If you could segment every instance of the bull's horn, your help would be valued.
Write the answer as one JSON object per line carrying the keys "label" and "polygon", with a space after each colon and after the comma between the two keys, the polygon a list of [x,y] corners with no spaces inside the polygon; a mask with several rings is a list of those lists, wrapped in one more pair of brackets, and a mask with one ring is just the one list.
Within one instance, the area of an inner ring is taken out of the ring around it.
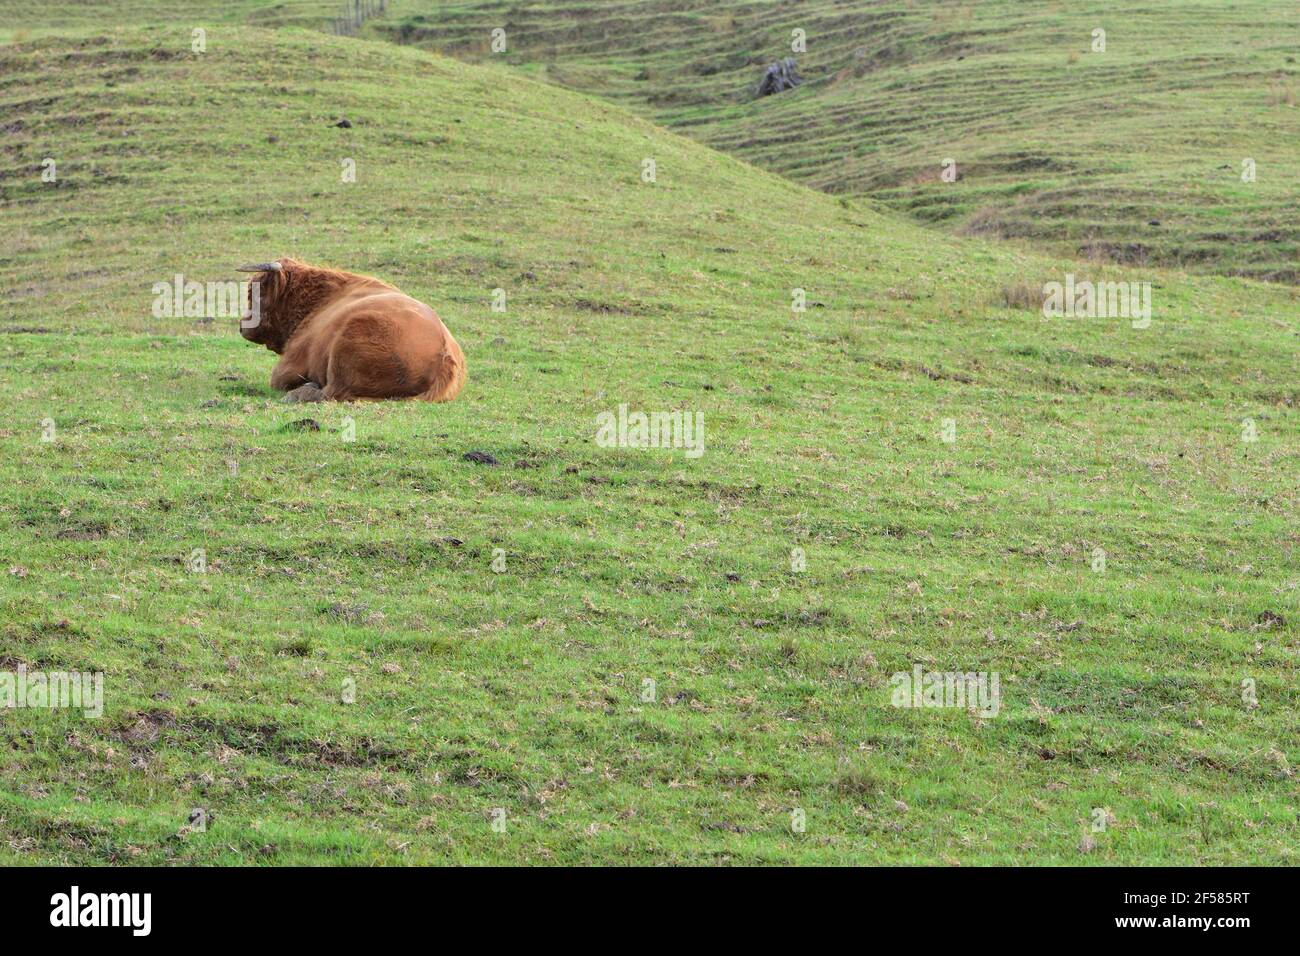
{"label": "bull's horn", "polygon": [[266,263],[245,265],[238,267],[236,271],[247,272],[281,271],[282,267],[278,260]]}

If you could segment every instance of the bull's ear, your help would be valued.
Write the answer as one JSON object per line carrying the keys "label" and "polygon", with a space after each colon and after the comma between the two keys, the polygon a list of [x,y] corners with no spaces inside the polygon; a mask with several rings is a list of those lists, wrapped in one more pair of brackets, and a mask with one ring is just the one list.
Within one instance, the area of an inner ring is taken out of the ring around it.
{"label": "bull's ear", "polygon": [[279,261],[272,261],[264,263],[243,265],[237,268],[237,271],[246,272],[266,272],[271,271],[276,272],[281,271],[282,267]]}

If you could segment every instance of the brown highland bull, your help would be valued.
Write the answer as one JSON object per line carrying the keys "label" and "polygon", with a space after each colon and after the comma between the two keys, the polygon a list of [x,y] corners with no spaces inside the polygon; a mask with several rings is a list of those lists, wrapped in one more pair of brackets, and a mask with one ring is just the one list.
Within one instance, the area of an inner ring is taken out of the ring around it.
{"label": "brown highland bull", "polygon": [[289,392],[285,401],[415,398],[430,401],[448,401],[458,396],[466,377],[465,359],[459,345],[432,309],[377,278],[311,266],[287,257],[270,262],[240,267],[240,271],[258,273],[249,289],[249,307],[241,321],[240,334],[249,341],[264,345],[281,356],[271,375],[271,387]]}

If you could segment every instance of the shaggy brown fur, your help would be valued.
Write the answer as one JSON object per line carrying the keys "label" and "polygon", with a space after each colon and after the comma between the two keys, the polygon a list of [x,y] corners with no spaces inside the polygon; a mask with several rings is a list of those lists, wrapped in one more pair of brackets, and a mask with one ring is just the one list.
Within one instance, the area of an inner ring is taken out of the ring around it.
{"label": "shaggy brown fur", "polygon": [[466,366],[461,348],[432,309],[377,278],[311,266],[290,258],[280,258],[253,277],[259,283],[260,319],[251,318],[251,299],[240,330],[245,339],[263,345],[282,356],[270,375],[272,388],[295,391],[297,397],[310,401],[300,386],[318,385],[321,397],[331,400],[413,398],[443,402],[456,398],[466,379]]}

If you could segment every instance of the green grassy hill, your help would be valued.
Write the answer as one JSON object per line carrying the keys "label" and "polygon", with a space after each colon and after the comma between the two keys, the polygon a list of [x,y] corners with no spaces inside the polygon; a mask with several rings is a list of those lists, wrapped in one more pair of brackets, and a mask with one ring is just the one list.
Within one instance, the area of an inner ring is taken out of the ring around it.
{"label": "green grassy hill", "polygon": [[20,42],[44,36],[68,36],[99,35],[116,31],[152,27],[184,38],[187,47],[193,28],[243,24],[262,27],[290,25],[324,29],[343,7],[344,0],[221,0],[220,4],[207,0],[167,0],[166,4],[151,0],[77,0],[71,3],[35,4],[20,0],[0,0],[0,42]]}
{"label": "green grassy hill", "polygon": [[[367,28],[374,34],[471,59],[492,59],[534,70],[546,80],[611,98],[725,151],[830,192],[873,196],[914,217],[959,232],[1049,243],[1064,253],[1120,263],[1173,265],[1195,271],[1245,275],[1294,283],[1300,280],[1300,233],[1295,220],[1300,163],[1296,36],[1300,34],[1300,7],[1290,0],[1154,0],[1127,11],[1107,2],[896,0],[851,4],[827,0],[781,5],[743,0],[536,2],[394,0],[390,15]],[[761,99],[753,93],[764,65],[791,53],[792,29],[806,34],[807,52],[796,56],[807,83],[796,91]],[[490,30],[506,29],[505,53],[490,53]],[[940,180],[944,160],[956,161],[958,182]],[[1105,52],[1092,52],[1094,28],[1106,30]],[[1255,160],[1256,182],[1242,182],[1242,162]]]}
{"label": "green grassy hill", "polygon": [[[1238,280],[1091,267],[934,232],[768,174],[591,98],[416,50],[285,29],[216,26],[201,56],[173,26],[0,46],[0,429],[0,669],[105,671],[105,716],[22,709],[0,714],[0,861],[11,863],[571,862],[1296,863],[1297,659],[1297,308],[1294,290]],[[240,340],[231,321],[153,318],[154,283],[232,279],[237,263],[283,254],[380,275],[434,305],[465,348],[471,380],[455,403],[284,406],[266,384],[273,356]],[[1033,296],[1067,274],[1153,281],[1153,322],[1043,318]],[[1000,673],[1000,714],[890,706],[892,673],[924,668]],[[706,453],[597,447],[596,417],[619,406],[704,414]],[[196,807],[209,814],[204,833],[186,825]],[[472,449],[492,453],[497,466],[463,460]]]}
{"label": "green grassy hill", "polygon": [[[717,148],[831,193],[872,197],[917,219],[960,234],[997,237],[1100,262],[1173,267],[1292,283],[1300,281],[1300,234],[1294,221],[1300,150],[1297,49],[1300,11],[1290,0],[1155,0],[1128,11],[1103,2],[886,0],[864,5],[815,0],[780,9],[756,0],[621,0],[610,2],[388,0],[384,15],[367,21],[362,35],[420,46],[464,59],[510,64],[556,84],[600,95]],[[188,36],[194,26],[243,23],[260,27],[295,25],[325,30],[346,4],[339,0],[238,0],[220,5],[190,0],[160,6],[140,0],[99,0],[52,9],[0,0],[0,41],[153,25]],[[757,98],[753,90],[765,64],[790,53],[794,29],[803,30],[807,50],[797,54],[806,86],[776,98]],[[491,31],[506,30],[506,52],[491,53]],[[955,183],[939,176],[947,159],[957,164]],[[1106,31],[1104,52],[1093,51],[1095,29]],[[1243,181],[1246,160],[1253,162],[1254,182]]]}

